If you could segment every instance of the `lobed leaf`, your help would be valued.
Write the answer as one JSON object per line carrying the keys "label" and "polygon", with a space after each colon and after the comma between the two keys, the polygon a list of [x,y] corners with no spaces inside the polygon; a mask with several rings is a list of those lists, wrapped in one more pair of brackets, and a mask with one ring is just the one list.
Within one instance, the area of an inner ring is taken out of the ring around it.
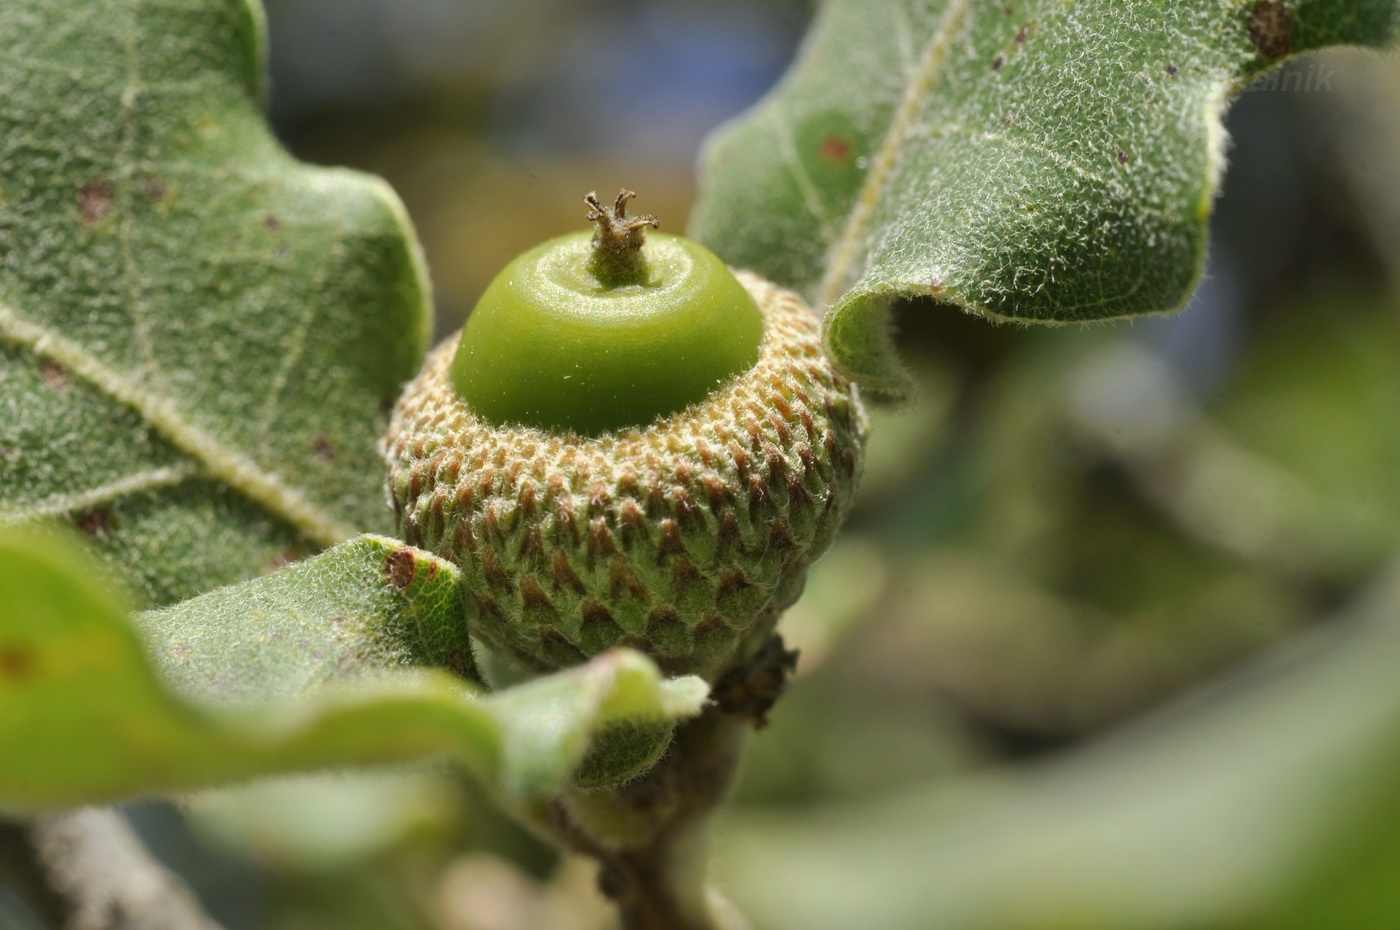
{"label": "lobed leaf", "polygon": [[814,299],[827,313],[826,341],[833,358],[874,396],[898,400],[911,390],[888,333],[887,305],[892,298],[925,296],[994,318],[1033,322],[1087,321],[1174,310],[1186,302],[1200,274],[1208,217],[1225,156],[1221,117],[1230,97],[1263,70],[1293,54],[1336,44],[1384,45],[1400,25],[1398,0],[1005,0],[826,0],[796,63],[766,99],[712,137],[702,161],[702,194],[692,232],[732,265],[751,268]]}
{"label": "lobed leaf", "polygon": [[268,131],[262,115],[264,24],[257,0],[8,0],[0,10],[0,276],[0,524],[58,518],[83,530],[147,605],[163,605],[244,578],[365,531],[390,528],[376,446],[398,388],[418,367],[430,331],[426,278],[405,213],[385,183],[353,172],[307,167],[290,158]]}
{"label": "lobed leaf", "polygon": [[[628,722],[671,723],[698,712],[708,692],[699,678],[664,680],[651,660],[630,650],[613,650],[580,667],[487,696],[447,671],[403,668],[407,663],[448,653],[465,637],[449,629],[449,609],[459,609],[456,571],[433,557],[386,540],[365,537],[278,574],[140,618],[158,658],[153,664],[139,634],[88,563],[51,537],[0,529],[0,770],[0,810],[29,811],[192,789],[266,775],[439,757],[460,763],[512,801],[528,803],[549,796],[567,782],[589,749],[591,735]],[[343,623],[334,623],[344,602],[364,605]],[[268,643],[273,628],[289,634]]]}

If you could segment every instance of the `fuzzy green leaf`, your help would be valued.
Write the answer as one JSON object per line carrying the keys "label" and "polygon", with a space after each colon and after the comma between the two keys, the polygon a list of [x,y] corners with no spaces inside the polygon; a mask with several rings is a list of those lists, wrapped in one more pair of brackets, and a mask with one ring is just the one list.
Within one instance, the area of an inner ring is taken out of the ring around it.
{"label": "fuzzy green leaf", "polygon": [[835,361],[877,397],[902,398],[911,388],[888,335],[887,304],[895,297],[926,296],[990,317],[1035,322],[1086,321],[1173,310],[1187,300],[1200,273],[1208,217],[1223,163],[1222,113],[1230,97],[1260,72],[1290,55],[1342,43],[1380,45],[1390,40],[1400,20],[1398,0],[1172,0],[826,0],[797,62],[773,93],[713,137],[703,160],[703,193],[692,231],[730,263],[758,271],[829,306],[825,339]]}
{"label": "fuzzy green leaf", "polygon": [[481,683],[473,664],[459,575],[452,563],[385,537],[363,536],[262,578],[220,589],[167,608],[144,612],[135,618],[163,682],[188,701],[212,707],[298,697],[331,683],[371,676],[394,667],[449,667],[475,683]]}
{"label": "fuzzy green leaf", "polygon": [[365,531],[390,529],[376,448],[388,405],[417,366],[429,335],[426,283],[412,234],[395,195],[377,178],[301,165],[280,148],[262,115],[263,20],[256,0],[83,0],[9,0],[0,7],[0,361],[0,523],[58,518],[86,531],[147,606],[163,605],[242,578]]}
{"label": "fuzzy green leaf", "polygon": [[[446,611],[459,596],[452,566],[417,551],[409,565],[399,545],[379,539],[360,539],[291,570],[140,619],[159,658],[152,664],[139,633],[88,564],[52,537],[4,529],[0,538],[0,781],[0,810],[27,811],[199,788],[263,775],[441,757],[460,763],[510,800],[528,803],[557,791],[585,758],[592,734],[630,722],[672,722],[698,712],[708,689],[698,678],[663,680],[652,661],[631,650],[613,650],[580,667],[487,696],[448,672],[396,667],[453,648]],[[285,661],[265,660],[267,622],[283,623],[299,639],[274,641]],[[318,593],[330,601],[366,604],[361,613],[337,626],[335,612],[312,606]],[[210,633],[209,616],[236,628],[240,601],[247,604],[249,633]],[[249,674],[261,676],[271,697],[249,700],[239,681]],[[202,602],[213,611],[201,622],[195,613]],[[376,614],[383,628],[370,628]]]}

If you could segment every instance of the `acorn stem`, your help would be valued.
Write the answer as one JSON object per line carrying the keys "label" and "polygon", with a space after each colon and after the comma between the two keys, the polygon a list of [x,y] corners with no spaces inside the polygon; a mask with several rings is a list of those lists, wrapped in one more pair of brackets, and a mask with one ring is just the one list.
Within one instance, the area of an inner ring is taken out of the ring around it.
{"label": "acorn stem", "polygon": [[597,198],[596,192],[591,192],[584,197],[584,201],[590,208],[586,219],[598,223],[592,241],[593,250],[589,262],[589,270],[604,286],[609,288],[647,282],[648,266],[643,249],[645,227],[659,228],[659,220],[653,215],[647,214],[631,217],[626,216],[626,203],[637,194],[625,188],[620,190],[611,208],[605,208]]}
{"label": "acorn stem", "polygon": [[707,823],[729,792],[736,775],[751,726],[762,726],[782,683],[765,690],[761,686],[773,661],[778,661],[780,680],[795,657],[773,631],[780,611],[768,609],[722,679],[752,679],[742,688],[732,684],[729,690],[763,695],[759,702],[728,706],[722,695],[699,716],[678,726],[666,756],[639,779],[605,790],[564,792],[540,818],[548,832],[571,850],[593,857],[599,864],[599,889],[618,906],[622,930],[724,930],[730,921],[714,910],[707,889]]}
{"label": "acorn stem", "polygon": [[606,791],[570,792],[555,802],[544,818],[552,834],[571,849],[594,858],[600,864],[599,889],[618,906],[622,930],[723,930],[711,908],[707,891],[707,820],[727,794],[736,773],[748,728],[743,721],[713,706],[700,716],[680,726],[667,756],[641,779]]}

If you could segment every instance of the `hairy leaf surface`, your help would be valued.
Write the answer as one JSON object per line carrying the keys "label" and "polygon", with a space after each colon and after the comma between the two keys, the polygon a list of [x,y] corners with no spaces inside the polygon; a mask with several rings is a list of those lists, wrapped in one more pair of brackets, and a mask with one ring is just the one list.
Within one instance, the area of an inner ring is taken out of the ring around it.
{"label": "hairy leaf surface", "polygon": [[[460,763],[511,800],[530,802],[550,795],[564,784],[586,756],[592,734],[628,723],[668,723],[697,713],[709,690],[699,678],[664,680],[650,659],[627,649],[605,653],[592,663],[486,696],[460,677],[444,671],[400,667],[451,650],[460,637],[448,621],[460,616],[458,579],[450,564],[384,539],[359,539],[298,566],[288,576],[259,579],[131,622],[88,563],[52,537],[3,529],[0,539],[0,759],[0,810],[27,811],[190,789],[264,775],[440,757]],[[207,621],[185,625],[203,605],[227,628],[211,633]],[[265,682],[256,697],[239,683],[251,675]],[[361,605],[353,616],[338,614],[341,602]],[[274,629],[287,635],[268,642]]]}
{"label": "hairy leaf surface", "polygon": [[1293,54],[1339,43],[1382,45],[1395,33],[1400,12],[1397,0],[1172,0],[826,0],[797,62],[773,93],[712,138],[702,163],[703,194],[692,231],[726,260],[800,290],[828,309],[826,339],[835,360],[875,395],[896,400],[910,390],[888,335],[887,303],[895,297],[926,296],[990,317],[1035,322],[1090,321],[1177,309],[1188,298],[1201,271],[1207,221],[1225,156],[1221,117],[1229,98],[1267,67]]}
{"label": "hairy leaf surface", "polygon": [[212,591],[170,607],[141,613],[135,619],[163,681],[188,701],[214,707],[302,696],[328,684],[368,676],[396,667],[448,667],[477,684],[457,568],[449,562],[385,537],[363,536],[258,579]]}
{"label": "hairy leaf surface", "polygon": [[298,164],[272,138],[262,115],[263,21],[255,0],[12,0],[0,6],[0,361],[0,522],[65,521],[89,535],[147,605],[163,605],[242,578],[365,531],[389,529],[375,445],[398,387],[415,371],[428,337],[426,284],[411,232],[395,195],[377,178]]}

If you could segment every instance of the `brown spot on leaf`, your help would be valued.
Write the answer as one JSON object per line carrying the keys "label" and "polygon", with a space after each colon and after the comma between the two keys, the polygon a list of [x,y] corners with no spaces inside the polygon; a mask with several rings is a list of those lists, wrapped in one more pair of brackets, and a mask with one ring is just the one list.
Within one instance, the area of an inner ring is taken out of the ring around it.
{"label": "brown spot on leaf", "polygon": [[1035,27],[1034,21],[1025,23],[1021,26],[1014,38],[1014,44],[1018,49],[1025,44]]}
{"label": "brown spot on leaf", "polygon": [[268,574],[282,569],[296,561],[299,557],[299,553],[295,550],[289,549],[277,554],[266,563],[263,567],[263,573]]}
{"label": "brown spot on leaf", "polygon": [[76,200],[83,224],[89,227],[94,226],[110,213],[114,206],[115,194],[112,184],[105,179],[94,179],[83,184],[76,192]]}
{"label": "brown spot on leaf", "polygon": [[402,591],[407,589],[413,581],[416,564],[416,556],[414,550],[408,547],[402,547],[390,553],[385,560],[385,578],[396,589]]}
{"label": "brown spot on leaf", "polygon": [[998,54],[993,61],[991,67],[993,71],[999,71],[1002,67],[1004,63],[1004,55]]}
{"label": "brown spot on leaf", "polygon": [[144,198],[152,202],[161,202],[168,193],[168,186],[163,180],[156,176],[148,175],[141,180],[139,187],[139,191]]}
{"label": "brown spot on leaf", "polygon": [[282,224],[278,217],[272,214],[267,214],[263,220],[263,227],[270,232],[279,232],[282,228]]}
{"label": "brown spot on leaf", "polygon": [[1015,9],[1015,4],[1012,2],[1005,2],[1001,9],[1001,16],[1009,18],[1014,15]]}
{"label": "brown spot on leaf", "polygon": [[[353,651],[340,656],[336,665],[336,671],[341,674],[345,674],[364,664],[367,657],[363,652]],[[314,654],[316,658],[324,658],[324,653],[318,651]]]}
{"label": "brown spot on leaf", "polygon": [[34,673],[37,662],[32,652],[24,646],[13,643],[0,643],[0,681],[21,681],[29,677]]}
{"label": "brown spot on leaf", "polygon": [[944,291],[944,285],[940,279],[935,279],[930,282],[929,289],[930,293],[935,296],[940,296]]}
{"label": "brown spot on leaf", "polygon": [[1291,51],[1292,18],[1287,5],[1277,0],[1261,0],[1252,9],[1247,25],[1249,39],[1263,57],[1274,60],[1286,57]]}
{"label": "brown spot on leaf", "polygon": [[852,156],[852,145],[846,137],[836,134],[826,136],[819,144],[818,152],[822,159],[832,164],[844,167],[850,163]]}
{"label": "brown spot on leaf", "polygon": [[46,387],[55,391],[62,391],[67,389],[70,383],[67,373],[60,364],[50,359],[44,358],[39,360],[39,367],[41,379]]}
{"label": "brown spot on leaf", "polygon": [[1166,72],[1169,76],[1174,76],[1179,73],[1179,69],[1177,65],[1173,63],[1169,63],[1167,67]]}
{"label": "brown spot on leaf", "polygon": [[1119,165],[1126,165],[1131,161],[1132,155],[1130,151],[1126,150],[1121,150],[1117,153],[1116,160]]}
{"label": "brown spot on leaf", "polygon": [[102,507],[94,507],[76,514],[73,518],[73,524],[80,532],[95,538],[105,538],[116,526],[116,520],[110,510]]}
{"label": "brown spot on leaf", "polygon": [[312,448],[314,455],[319,459],[323,461],[330,462],[336,459],[338,452],[333,442],[327,434],[321,433],[316,438],[313,443]]}
{"label": "brown spot on leaf", "polygon": [[448,657],[448,665],[451,670],[460,677],[475,681],[476,675],[473,661],[467,650],[459,646],[453,646],[450,651]]}

